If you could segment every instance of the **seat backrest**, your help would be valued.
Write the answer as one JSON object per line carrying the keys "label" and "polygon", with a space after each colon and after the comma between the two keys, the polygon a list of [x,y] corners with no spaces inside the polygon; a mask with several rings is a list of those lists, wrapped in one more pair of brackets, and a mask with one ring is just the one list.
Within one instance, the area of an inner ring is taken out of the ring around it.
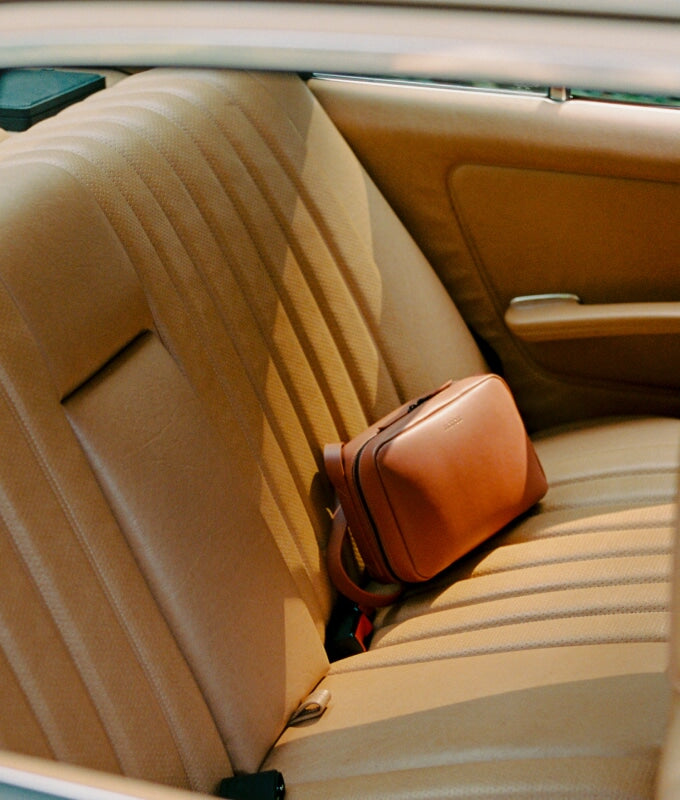
{"label": "seat backrest", "polygon": [[7,161],[0,165],[0,437],[4,451],[0,464],[0,693],[0,747],[210,792],[231,769],[255,771],[299,702],[324,675],[328,665],[315,625],[264,522],[250,512],[262,493],[260,470],[237,426],[227,446],[206,415],[189,382],[158,338],[144,294],[126,252],[89,191],[61,168],[47,164],[17,165]]}
{"label": "seat backrest", "polygon": [[0,145],[0,158],[20,163],[58,165],[95,196],[144,285],[160,336],[183,368],[225,443],[243,436],[260,470],[260,495],[250,509],[251,519],[263,518],[280,549],[321,633],[333,601],[324,564],[331,490],[322,473],[322,445],[352,436],[396,405],[449,379],[485,371],[486,365],[448,295],[418,249],[302,81],[298,77],[230,72],[157,70],[134,76],[30,131],[25,137]]}

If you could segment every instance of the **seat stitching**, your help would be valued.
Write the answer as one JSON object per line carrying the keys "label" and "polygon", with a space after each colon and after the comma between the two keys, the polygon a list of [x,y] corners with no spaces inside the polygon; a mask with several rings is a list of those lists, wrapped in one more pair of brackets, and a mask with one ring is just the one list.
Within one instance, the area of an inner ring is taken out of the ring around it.
{"label": "seat stitching", "polygon": [[[300,544],[293,533],[294,529],[287,512],[281,503],[280,494],[272,484],[260,453],[251,445],[251,450],[270,495],[274,500],[280,516],[289,531],[291,540],[306,567],[306,578],[311,588],[311,593],[302,589],[305,597],[316,606],[318,615],[324,616],[320,599],[310,575],[318,565],[310,563],[309,558],[300,548]],[[188,313],[187,324],[191,326],[199,340],[203,343],[203,351],[207,356],[212,366],[213,373],[224,389],[223,395],[232,406],[241,429],[247,441],[251,441],[248,433],[241,423],[238,408],[234,406],[234,399],[222,373],[217,365],[216,357],[208,341],[196,325],[193,314]],[[102,187],[79,179],[70,168],[51,160],[56,155],[59,160],[64,156],[62,150],[53,150],[53,142],[52,147],[41,150],[42,160],[61,169],[90,188],[104,214],[109,218],[106,209],[100,201],[98,191]],[[78,151],[73,136],[64,144],[64,149],[76,159],[83,160],[93,169],[101,171],[100,165]],[[186,309],[188,303],[187,298],[177,285],[175,277],[164,260],[158,257],[159,262],[168,276],[175,290],[175,295]],[[135,213],[134,208],[119,185],[119,193],[130,210],[136,222],[140,227],[158,255],[149,231],[140,217]],[[92,133],[80,135],[88,145],[92,139],[98,146],[111,148],[118,155],[126,160],[125,156],[109,144],[96,139]],[[38,153],[34,150],[24,153],[24,159],[31,164],[38,159]],[[114,172],[107,172],[108,177],[117,185],[119,176]],[[131,164],[130,169],[136,174],[148,189],[148,185]],[[139,274],[135,260],[130,256],[131,262]],[[107,186],[108,181],[104,181],[102,185]],[[127,250],[122,239],[121,244]]]}
{"label": "seat stitching", "polygon": [[[25,683],[20,673],[20,666],[14,663],[16,656],[12,656],[9,651],[10,649],[9,644],[5,643],[3,634],[7,627],[0,612],[0,648],[5,657],[6,661],[15,677],[19,690],[27,705],[38,727],[43,735],[51,756],[54,760],[58,759],[57,747],[53,740],[53,736],[48,727],[48,723],[43,721],[40,711],[40,704],[34,702]],[[114,756],[117,762],[117,757],[114,751]]]}
{"label": "seat stitching", "polygon": [[[121,763],[116,742],[108,732],[102,713],[93,693],[96,687],[92,685],[93,673],[96,678],[96,670],[87,669],[84,664],[80,664],[76,652],[79,648],[76,643],[66,631],[65,621],[56,613],[52,604],[48,603],[44,593],[49,590],[37,577],[30,563],[12,531],[4,512],[4,504],[0,504],[0,518],[13,541],[15,547],[26,567],[27,571],[41,598],[44,605],[59,631],[67,651],[76,671],[83,677],[83,684],[91,698],[93,707],[101,721],[119,767]],[[33,434],[25,423],[7,390],[5,383],[7,375],[0,366],[0,396],[14,419],[17,423],[24,439],[32,452],[38,466],[63,512],[84,553],[88,556],[88,550],[83,545],[68,505],[64,505],[64,497],[41,453]],[[100,578],[96,565],[92,565],[92,559],[88,557],[88,561],[96,576]],[[117,728],[114,715],[113,728]],[[108,600],[108,592],[104,592]],[[62,606],[61,601],[57,605]],[[95,684],[100,682],[95,680]]]}
{"label": "seat stitching", "polygon": [[[187,783],[193,788],[198,786],[198,775],[189,765],[188,758],[180,744],[172,721],[174,716],[167,695],[154,671],[145,657],[136,634],[129,624],[116,596],[110,587],[107,578],[100,568],[96,558],[75,514],[49,464],[45,458],[37,439],[31,430],[29,420],[24,420],[7,388],[8,377],[4,369],[0,365],[0,393],[17,423],[53,493],[90,566],[105,597],[113,611],[132,650],[158,701],[159,707],[168,725],[168,729],[177,749]],[[0,280],[11,297],[11,293],[0,275]],[[63,641],[68,641],[62,632]],[[109,740],[114,748],[113,738]]]}
{"label": "seat stitching", "polygon": [[[628,753],[622,757],[616,748],[597,746],[596,750],[582,746],[571,746],[566,753],[564,747],[527,746],[515,743],[510,752],[506,747],[500,756],[496,746],[492,751],[482,745],[430,753],[416,765],[410,763],[397,767],[384,761],[370,764],[370,771],[353,767],[351,773],[329,779],[317,777],[295,781],[302,794],[313,796],[351,796],[357,781],[377,778],[385,784],[396,786],[412,781],[414,775],[436,776],[437,787],[446,786],[446,797],[450,800],[520,800],[540,796],[541,800],[563,800],[576,797],[596,797],[600,800],[619,800],[646,797],[654,779],[654,771],[648,756]],[[593,787],[578,779],[574,784],[574,775],[580,775],[583,765],[595,764],[603,776],[617,772],[626,776],[625,795],[599,783],[594,795]],[[508,764],[524,766],[521,778],[515,773],[509,782],[504,770]],[[569,789],[565,788],[564,766],[571,770]],[[538,796],[535,778],[537,771],[542,774]],[[490,785],[486,783],[490,770],[494,779]],[[421,797],[442,796],[421,793]],[[607,770],[603,769],[606,758]]]}
{"label": "seat stitching", "polygon": [[[470,622],[466,624],[447,625],[446,629],[434,627],[420,632],[409,631],[405,636],[399,636],[399,629],[406,621],[383,627],[379,629],[380,639],[379,644],[381,648],[409,642],[437,638],[443,635],[471,632],[479,632],[527,623],[554,621],[563,619],[568,620],[625,614],[663,613],[668,611],[668,603],[650,602],[644,605],[627,605],[620,603],[603,608],[564,608],[535,612],[527,611],[504,615],[499,614],[496,618],[488,619],[483,622]],[[388,643],[382,644],[384,639],[389,639]]]}
{"label": "seat stitching", "polygon": [[[277,223],[278,227],[295,256],[299,274],[305,281],[319,309],[322,321],[332,315],[332,309],[322,292],[313,292],[310,277],[314,278],[314,271],[309,268],[309,261],[304,252],[299,248],[295,237],[279,212],[266,183],[258,180],[257,170],[253,170],[251,161],[238,146],[238,141],[231,139],[221,120],[213,115],[212,110],[195,97],[190,99],[176,92],[165,89],[164,94],[176,101],[184,102],[194,110],[198,108],[229,145],[269,208]],[[260,230],[251,225],[245,204],[241,203],[237,195],[230,192],[227,186],[220,176],[221,172],[215,165],[214,159],[204,151],[201,145],[189,128],[177,118],[173,111],[166,107],[161,108],[149,106],[149,100],[159,102],[158,95],[162,90],[152,88],[151,90],[137,91],[136,96],[144,111],[156,115],[169,124],[173,124],[189,137],[200,152],[206,165],[210,167],[212,173],[222,189],[230,198],[244,229],[249,235],[252,244],[258,254],[259,260],[275,289],[289,320],[297,317],[295,305],[287,300],[274,270],[267,266],[268,261],[258,244],[258,237],[252,232]],[[302,325],[291,324],[291,330],[300,342],[300,352],[310,365],[311,374],[315,376],[321,393],[338,429],[342,432],[344,428],[333,393],[321,377],[323,373],[318,364],[315,351]],[[158,153],[169,165],[172,172],[183,185],[194,206],[203,219],[216,244],[226,256],[222,237],[216,236],[214,229],[195,200],[191,191],[173,163],[142,132],[141,139]],[[331,335],[330,338],[344,364],[354,361],[346,350],[344,341]],[[108,111],[126,112],[130,104],[121,105],[119,100],[117,104],[109,102]],[[112,123],[124,126],[127,130],[135,128],[136,123],[126,119],[124,123],[119,120]],[[282,377],[286,373],[280,369],[282,361],[276,354],[275,348],[269,346],[268,350],[279,362],[279,373]],[[294,385],[282,379],[290,395],[296,394]],[[262,331],[258,315],[253,313],[253,318],[257,322],[265,341],[269,341],[269,337]],[[234,265],[238,263],[238,259],[231,258],[230,262],[232,272],[236,280],[236,273]],[[206,283],[203,273],[198,270],[195,262],[191,259],[204,284]],[[238,105],[234,103],[249,124],[253,127],[249,119]],[[222,317],[221,303],[214,303],[216,309]],[[240,283],[243,296],[247,302],[248,294]],[[208,281],[206,291],[213,297]],[[294,405],[296,412],[300,417],[299,405]],[[328,243],[324,237],[319,236],[326,247]],[[357,302],[355,295],[350,294],[356,306]],[[365,410],[368,404],[364,403],[364,415],[368,417]],[[341,278],[346,282],[345,277],[338,271]],[[375,342],[376,352],[381,352]],[[264,145],[268,147],[267,143],[260,137]],[[142,180],[140,173],[132,167]],[[172,224],[166,212],[168,223]],[[303,262],[307,269],[301,269]],[[309,218],[316,221],[310,213]],[[247,359],[242,359],[246,364]]]}
{"label": "seat stitching", "polygon": [[676,467],[670,467],[652,466],[650,467],[643,467],[627,468],[619,470],[613,470],[594,473],[587,475],[578,476],[555,480],[550,480],[550,487],[558,487],[567,486],[580,483],[590,483],[594,481],[615,478],[660,475],[676,475]]}
{"label": "seat stitching", "polygon": [[[259,263],[268,277],[290,322],[290,329],[298,338],[299,352],[307,361],[321,393],[331,405],[335,405],[319,369],[307,336],[299,333],[300,326],[293,323],[290,314],[291,308],[284,295],[268,258],[260,246],[246,206],[224,181],[213,165],[211,157],[203,149],[200,143],[186,127],[168,116],[162,115],[164,120],[177,126],[192,140],[227,198],[228,197],[244,231],[248,234],[251,243],[258,256]],[[257,328],[263,341],[267,343],[267,351],[276,364],[281,384],[285,387],[297,417],[301,420],[302,430],[309,430],[308,414],[303,403],[298,399],[299,392],[289,377],[284,362],[275,345],[268,330],[262,325],[260,316],[252,311],[256,306],[251,296],[252,292],[247,286],[237,268],[238,261],[224,237],[218,236],[213,225],[195,199],[180,170],[165,154],[154,147],[165,160],[175,176],[182,182],[193,205],[203,219],[216,245],[222,252],[229,267],[230,273]],[[247,358],[240,351],[240,338],[235,335],[233,321],[227,316],[224,304],[220,302],[213,282],[198,263],[192,259],[192,263],[234,347],[247,374]],[[251,385],[273,429],[280,427],[277,420],[251,380]],[[260,191],[263,200],[267,200],[248,168],[239,157],[241,164]],[[238,157],[234,144],[228,138],[224,137],[234,154]],[[290,464],[290,473],[295,474],[294,464]],[[313,437],[308,435],[308,441],[313,441]]]}
{"label": "seat stitching", "polygon": [[512,529],[500,534],[502,538],[496,544],[500,547],[518,546],[535,542],[545,542],[550,540],[569,539],[574,536],[596,536],[602,534],[611,534],[637,531],[641,532],[647,531],[654,535],[671,534],[673,527],[673,523],[670,518],[655,524],[649,523],[618,523],[614,526],[604,524],[600,527],[591,524],[578,527],[570,520],[563,524],[572,526],[567,530],[531,530],[527,536],[523,538],[526,533],[522,528]]}
{"label": "seat stitching", "polygon": [[[372,320],[372,316],[363,301],[349,270],[346,260],[336,243],[335,239],[323,216],[319,211],[294,167],[290,166],[288,156],[277,145],[276,140],[267,135],[266,129],[259,125],[237,95],[227,86],[213,79],[208,75],[201,80],[201,86],[208,84],[221,95],[228,97],[232,104],[238,108],[275,159],[290,182],[294,187],[310,218],[314,222],[322,240],[325,244],[337,266],[342,265],[343,269],[338,269],[338,274],[347,287],[357,309],[361,314],[365,326],[385,367],[388,371],[397,395],[403,399],[404,391],[396,377],[396,370],[388,361],[387,354],[379,344],[380,340],[379,333]],[[306,276],[313,275],[313,270],[309,270],[309,261],[303,252],[295,252],[298,263],[306,265]],[[193,104],[200,106],[205,113],[212,117],[211,111],[200,98],[192,99]],[[332,308],[324,303],[324,320],[332,314]],[[297,251],[297,243],[294,236],[288,239],[292,248]],[[289,126],[299,140],[299,133],[288,117]],[[357,232],[356,241],[363,247],[363,241]],[[367,261],[375,263],[371,256],[366,252]],[[223,129],[222,120],[215,119],[218,126]],[[345,217],[347,224],[356,230],[350,220]],[[342,209],[342,204],[336,200],[337,205]],[[168,89],[168,93],[175,93]],[[371,407],[365,404],[365,408]]]}
{"label": "seat stitching", "polygon": [[[165,216],[176,235],[178,241],[189,259],[193,263],[194,270],[201,280],[209,296],[221,319],[226,332],[233,344],[238,344],[234,334],[227,326],[219,304],[215,300],[215,296],[210,283],[187,250],[174,225],[146,181],[124,152],[107,142],[103,145],[109,147],[126,160],[130,167],[145,185],[150,193],[154,198],[159,209]],[[300,484],[301,478],[297,476],[297,472],[291,465],[288,450],[280,444],[283,438],[280,432],[280,426],[276,417],[272,414],[268,408],[263,407],[263,400],[255,389],[250,378],[247,368],[244,371],[249,380],[254,391],[255,396],[260,404],[279,443],[280,451],[288,463],[290,474],[297,483],[298,493],[304,502],[306,495],[305,487]],[[272,495],[277,498],[277,506],[282,517],[285,521],[293,542],[309,574],[319,565],[310,563],[310,557],[302,550],[296,536],[293,534],[294,528],[291,523],[288,515],[282,507],[278,498],[279,494],[272,489]],[[160,151],[150,142],[146,138],[142,137],[143,142],[153,148],[168,165],[174,175],[186,186],[172,164],[168,162],[166,155]],[[176,288],[176,293],[186,307],[188,300],[180,290],[176,287],[176,283],[167,265],[159,258]],[[229,387],[225,383],[225,379],[219,371],[215,367],[214,371],[224,388],[226,397],[231,398],[233,393],[229,391]],[[216,363],[214,355],[210,346],[210,342],[205,339],[201,336],[200,338],[204,341],[204,350],[210,353],[210,357],[214,364]],[[193,315],[190,315],[193,329],[200,337],[200,329],[197,328],[194,322]],[[201,210],[196,204],[188,188],[187,191],[199,213],[205,219]],[[129,124],[122,123],[118,121],[110,124],[123,126],[128,131],[130,128]],[[149,236],[139,215],[135,214],[135,218]],[[265,468],[260,456],[256,455],[257,460],[260,465],[261,473]],[[239,353],[239,359],[242,364],[246,364],[246,359]],[[216,174],[215,176],[224,192],[225,188],[223,184]],[[253,315],[259,330],[262,330],[256,316]],[[246,429],[243,429],[248,441],[250,441],[250,437]],[[251,443],[251,449],[255,454],[258,450]],[[306,508],[306,514],[311,518],[310,508]],[[214,233],[208,224],[211,233],[215,239]],[[101,145],[101,140],[97,139],[97,143]],[[164,120],[168,121],[162,114],[161,116]],[[286,386],[286,381],[283,381],[283,385]],[[241,418],[237,412],[236,417]],[[237,280],[235,274],[233,280]],[[317,526],[312,525],[315,530]],[[320,607],[318,612],[322,613]],[[252,314],[252,307],[249,312]],[[238,353],[238,346],[235,351]],[[310,580],[310,585],[314,585]],[[318,599],[314,601],[318,604]],[[220,246],[220,242],[216,243]]]}
{"label": "seat stitching", "polygon": [[[198,275],[220,316],[225,332],[233,346],[236,341],[234,333],[228,328],[209,282],[186,248],[174,225],[153,191],[136,167],[130,160],[124,151],[105,143],[109,147],[128,163],[130,168],[144,184],[156,203],[159,211],[164,215],[175,234],[178,242]],[[291,535],[291,539],[308,571],[313,571],[316,565],[310,563],[309,556],[300,548],[300,544],[293,532],[294,528],[285,509],[281,504],[278,491],[271,485],[266,467],[258,450],[253,444],[247,428],[240,423],[241,429],[259,466],[260,472],[263,478],[267,482],[271,494],[275,501],[281,517],[285,523]],[[218,367],[216,355],[207,336],[203,336],[202,329],[194,323],[198,314],[188,313],[189,319],[195,333],[203,343],[203,349],[213,365],[213,371],[224,390],[223,395],[234,409],[236,418],[240,420],[241,416],[235,403],[236,401],[223,373]],[[289,455],[286,448],[281,445],[282,438],[278,421],[268,408],[263,407],[263,401],[253,385],[248,370],[244,368],[244,373],[248,380],[277,441],[281,452],[284,458],[289,465],[289,471],[294,480],[298,485],[298,492],[302,499],[306,496],[300,484],[301,478],[296,477],[296,471],[291,468]],[[177,284],[175,276],[169,265],[159,256],[158,260],[173,284],[177,298],[188,309],[190,305],[190,300]],[[158,252],[141,217],[135,213],[134,208],[126,197],[126,201],[135,218],[144,231],[158,256]],[[241,364],[245,365],[245,358],[239,353],[238,358]],[[158,154],[168,163],[163,153]],[[174,168],[169,164],[171,171],[176,175]],[[151,143],[144,139],[145,143],[152,147]],[[96,140],[97,144],[102,144],[101,140]],[[310,514],[309,507],[305,511]],[[198,207],[199,213],[203,214]],[[115,179],[115,175],[110,176]],[[256,324],[260,327],[256,319]]]}
{"label": "seat stitching", "polygon": [[[480,588],[477,583],[468,588],[475,588],[475,594],[457,600],[453,599],[445,601],[436,607],[437,611],[470,606],[476,606],[489,602],[506,599],[519,598],[532,595],[543,594],[549,592],[576,589],[605,588],[615,586],[630,586],[654,584],[668,584],[669,576],[657,570],[652,573],[625,576],[589,578],[583,577],[574,579],[567,583],[554,580],[528,587],[524,584],[518,588],[507,587],[486,592],[481,595],[476,595],[476,591]],[[428,587],[424,587],[421,591],[412,591],[407,597],[415,599],[428,594]]]}
{"label": "seat stitching", "polygon": [[[303,553],[302,555],[303,561],[307,566],[308,572],[310,567],[308,558]],[[295,543],[298,550],[299,552],[299,544],[298,544],[295,536],[294,535],[291,537]],[[136,168],[132,167],[131,167],[135,173],[139,176],[142,181],[143,179]],[[290,523],[290,520],[287,520],[288,528],[290,533],[293,529]],[[122,154],[118,148],[111,148],[117,151],[116,152],[124,158],[125,158],[124,154]],[[284,517],[284,519],[287,519],[287,514],[285,514],[281,508],[280,503],[279,505],[280,513],[283,513]],[[287,455],[285,449],[282,449],[282,452],[285,458]],[[305,496],[304,492],[300,495],[303,497]],[[229,396],[229,392],[227,392],[227,396]],[[275,492],[274,496],[276,497],[277,495]],[[220,382],[222,382],[223,384],[223,382],[220,378]],[[194,330],[196,330],[195,326],[194,325]],[[259,398],[261,404],[261,398]],[[259,464],[262,464],[261,460]],[[146,181],[143,182],[146,184]],[[181,293],[179,293],[180,295],[181,297]],[[218,375],[219,377],[219,373],[217,373]],[[111,146],[110,143],[109,146]],[[185,303],[186,305],[186,300]],[[225,389],[227,388],[226,386]]]}
{"label": "seat stitching", "polygon": [[[163,213],[191,263],[194,272],[200,279],[206,294],[222,323],[222,326],[239,358],[263,413],[267,417],[270,427],[275,433],[281,452],[287,463],[290,472],[298,486],[298,491],[303,499],[305,494],[298,475],[287,448],[283,446],[284,438],[280,432],[281,426],[262,394],[258,392],[247,368],[247,359],[240,349],[240,343],[235,334],[233,323],[228,317],[225,309],[218,299],[215,287],[200,265],[194,258],[166,209],[157,200],[159,208]],[[267,351],[278,361],[277,372],[290,397],[294,393],[294,387],[284,378],[284,374],[280,367],[280,361],[268,335],[265,331],[257,314],[253,313],[253,305],[248,299],[248,295],[233,266],[236,260],[232,252],[225,252],[227,243],[218,238],[180,173],[164,152],[158,149],[154,142],[142,137],[145,142],[163,159],[171,173],[182,183],[193,206],[202,218],[216,245],[224,255],[235,283],[237,285],[262,339],[268,343]],[[260,263],[264,268],[267,260],[244,218],[243,206],[224,184],[213,170],[214,175],[225,194],[231,201],[244,229],[249,232],[251,241],[257,253]],[[205,160],[208,160],[200,147],[183,126],[179,126],[190,137]],[[305,416],[298,411],[300,404],[290,403],[295,407],[298,418]],[[136,168],[132,167],[143,181],[144,179]],[[167,117],[161,115],[164,120],[170,122]],[[301,352],[307,357],[303,347]]]}
{"label": "seat stitching", "polygon": [[553,566],[566,563],[570,564],[589,563],[611,559],[628,558],[639,556],[656,556],[669,555],[672,551],[672,545],[660,545],[646,548],[642,546],[638,548],[630,547],[619,550],[613,549],[608,552],[584,554],[578,556],[567,554],[544,559],[527,557],[516,564],[487,568],[483,564],[475,568],[474,573],[470,576],[469,580],[488,575],[493,575],[522,570],[536,567]]}
{"label": "seat stitching", "polygon": [[[251,223],[246,204],[241,201],[237,194],[230,192],[209,155],[201,151],[217,180],[230,198],[242,224],[258,254],[260,263],[268,276],[290,323],[290,328],[298,340],[300,351],[308,362],[341,438],[348,436],[334,395],[326,380],[322,380],[323,372],[304,326],[299,320],[295,304],[289,299],[288,294],[258,243],[259,228]],[[320,319],[324,321],[333,317],[333,311],[324,293],[319,288],[308,257],[297,241],[267,186],[266,182],[262,181],[250,158],[238,138],[229,136],[231,132],[212,114],[211,110],[195,98],[190,101],[181,96],[194,109],[198,106],[227,142],[266,204],[295,259],[298,273],[305,283],[319,310]],[[354,361],[343,337],[334,337],[327,324],[330,340],[335,348],[349,378],[350,372],[346,366]],[[275,347],[269,347],[270,354],[282,364]],[[241,282],[243,297],[253,306],[257,306],[250,299]],[[298,404],[294,406],[297,414],[304,413],[304,404]],[[366,409],[369,405],[364,398],[363,407],[364,418],[369,419]],[[232,259],[232,270],[236,279],[237,259]],[[251,127],[252,123],[239,106],[235,104]],[[290,395],[296,394],[294,385],[288,385]],[[359,311],[356,298],[350,293],[353,302]],[[329,243],[320,235],[321,240],[327,248]],[[270,341],[269,336],[263,332],[263,340]],[[371,331],[362,315],[369,336]],[[361,393],[353,386],[358,400]],[[254,318],[259,322],[259,315],[253,313]],[[200,146],[189,131],[189,136]],[[338,271],[339,275],[344,282],[344,276]],[[377,342],[372,338],[378,352]],[[309,218],[315,222],[314,218],[310,213]]]}
{"label": "seat stitching", "polygon": [[[667,634],[653,632],[627,636],[590,634],[578,637],[566,637],[536,642],[520,642],[513,644],[480,646],[467,648],[457,651],[453,649],[440,653],[409,654],[407,661],[398,657],[386,658],[382,660],[376,659],[375,663],[363,663],[361,667],[354,668],[353,665],[346,664],[344,669],[336,667],[332,674],[340,674],[351,672],[373,670],[406,663],[418,663],[486,655],[566,647],[614,644],[622,644],[667,643]],[[399,649],[401,645],[390,645],[370,652],[382,655],[389,653],[392,647]]]}
{"label": "seat stitching", "polygon": [[581,502],[568,501],[557,502],[549,496],[540,503],[544,507],[541,513],[559,512],[573,510],[594,509],[598,508],[600,503],[606,502],[608,508],[629,509],[633,501],[641,508],[658,506],[659,501],[666,502],[673,496],[672,492],[661,489],[653,493],[650,489],[644,496],[630,494],[625,498],[614,497],[598,498],[591,502],[587,497]]}
{"label": "seat stitching", "polygon": [[[14,651],[9,633],[9,626],[3,619],[2,611],[0,608],[0,646],[7,662],[15,676],[19,688],[36,722],[43,733],[53,758],[57,758],[58,747],[55,743],[48,723],[43,721],[40,703],[35,703],[22,675],[22,671],[15,662],[17,656],[12,656],[10,651]],[[4,504],[0,503],[0,519],[11,543],[12,548],[26,568],[26,575],[36,590],[39,601],[49,617],[54,618],[50,609],[44,598],[33,573],[17,546],[4,512]],[[98,708],[93,704],[95,714],[99,719],[103,729],[105,730]],[[112,747],[113,754],[120,769],[120,763],[116,754]],[[66,646],[69,657],[75,666],[72,655]],[[89,694],[86,685],[84,690]]]}

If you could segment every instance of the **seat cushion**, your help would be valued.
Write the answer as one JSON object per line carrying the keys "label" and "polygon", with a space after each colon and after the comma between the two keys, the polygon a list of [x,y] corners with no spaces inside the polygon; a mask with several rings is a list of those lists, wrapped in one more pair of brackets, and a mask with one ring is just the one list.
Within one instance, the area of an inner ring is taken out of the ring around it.
{"label": "seat cushion", "polygon": [[263,766],[282,770],[292,797],[308,799],[352,797],[429,798],[453,797],[510,798],[651,797],[670,694],[663,673],[667,657],[665,644],[649,644],[560,647],[480,655],[346,672],[339,664],[322,684],[333,694],[325,716],[285,732]]}
{"label": "seat cushion", "polygon": [[668,419],[619,419],[594,421],[566,427],[534,437],[551,488],[531,514],[516,522],[438,578],[433,585],[416,588],[401,602],[378,613],[371,657],[377,664],[397,663],[402,659],[417,659],[570,644],[636,641],[664,641],[668,634],[669,585],[675,518],[677,510],[676,487],[680,456],[680,421]]}
{"label": "seat cushion", "polygon": [[[542,434],[535,442],[552,488],[536,510],[449,570],[434,585],[413,590],[402,602],[380,612],[371,652],[335,663],[323,684],[333,695],[324,718],[284,732],[265,765],[282,769],[297,798],[362,796],[419,797],[545,798],[652,797],[671,697],[667,679],[670,584],[680,437],[680,421],[662,419],[616,419],[582,423]],[[329,760],[328,752],[343,754]]]}

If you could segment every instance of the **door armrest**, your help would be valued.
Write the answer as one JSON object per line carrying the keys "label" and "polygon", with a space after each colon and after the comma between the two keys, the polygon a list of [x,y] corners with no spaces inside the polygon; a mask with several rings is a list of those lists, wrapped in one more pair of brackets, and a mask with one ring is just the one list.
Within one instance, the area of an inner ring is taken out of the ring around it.
{"label": "door armrest", "polygon": [[576,295],[536,295],[513,298],[505,314],[505,322],[510,331],[521,340],[529,342],[539,342],[577,339],[659,334],[680,334],[680,302],[623,303],[583,305]]}

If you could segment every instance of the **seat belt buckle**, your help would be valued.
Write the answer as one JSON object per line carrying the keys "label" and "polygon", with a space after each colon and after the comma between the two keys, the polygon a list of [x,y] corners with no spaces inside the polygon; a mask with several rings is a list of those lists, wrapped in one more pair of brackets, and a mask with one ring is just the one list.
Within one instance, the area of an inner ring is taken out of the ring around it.
{"label": "seat belt buckle", "polygon": [[283,775],[276,769],[263,772],[245,775],[239,775],[223,779],[219,784],[217,790],[217,796],[231,800],[284,800],[285,794],[285,786]]}
{"label": "seat belt buckle", "polygon": [[342,597],[332,612],[327,630],[326,639],[326,649],[330,662],[335,661],[364,652],[368,649],[374,628],[372,620],[376,611],[372,609],[367,609]]}

